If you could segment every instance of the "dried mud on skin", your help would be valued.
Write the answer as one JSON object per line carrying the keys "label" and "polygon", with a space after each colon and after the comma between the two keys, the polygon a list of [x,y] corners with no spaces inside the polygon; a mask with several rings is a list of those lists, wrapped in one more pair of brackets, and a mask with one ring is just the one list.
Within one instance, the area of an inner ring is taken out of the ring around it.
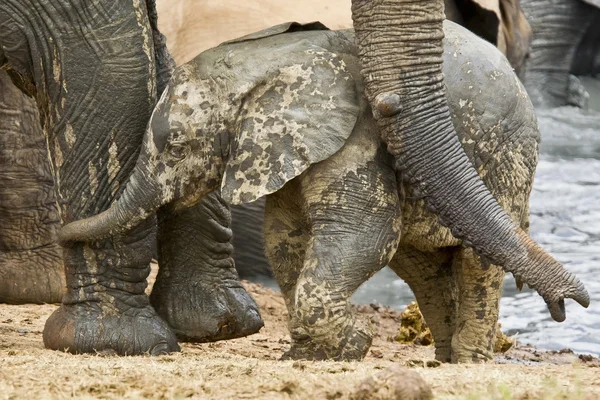
{"label": "dried mud on skin", "polygon": [[348,398],[363,379],[393,365],[419,365],[413,368],[431,385],[436,399],[600,399],[600,361],[564,352],[543,352],[527,346],[517,346],[492,363],[481,365],[442,365],[438,367],[420,367],[433,358],[433,348],[390,341],[397,335],[400,324],[400,313],[385,307],[360,305],[357,310],[372,321],[379,332],[364,362],[333,362],[277,361],[289,344],[284,303],[279,294],[258,285],[245,282],[245,286],[259,304],[266,325],[260,333],[246,338],[208,344],[182,344],[182,353],[156,357],[107,357],[91,355],[76,356],[43,349],[42,338],[43,323],[56,307],[51,305],[0,306],[0,399],[35,398],[139,398],[162,399],[166,398],[239,399],[341,399]]}

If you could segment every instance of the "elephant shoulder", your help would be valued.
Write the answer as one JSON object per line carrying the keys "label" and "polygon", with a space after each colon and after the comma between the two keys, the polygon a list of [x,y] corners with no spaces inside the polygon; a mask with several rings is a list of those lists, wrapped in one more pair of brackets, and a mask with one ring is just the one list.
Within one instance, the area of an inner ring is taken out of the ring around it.
{"label": "elephant shoulder", "polygon": [[443,71],[448,89],[449,102],[454,103],[464,110],[465,104],[471,104],[475,107],[480,107],[479,112],[484,116],[489,115],[493,118],[506,117],[512,113],[517,104],[533,115],[533,107],[524,88],[506,57],[493,45],[475,35],[459,25],[446,21],[444,25],[445,36],[444,45]]}
{"label": "elephant shoulder", "polygon": [[301,174],[311,165],[329,158],[343,146],[350,135],[358,118],[361,92],[358,86],[356,58],[346,53],[349,43],[346,37],[333,31],[313,30],[288,31],[268,36],[261,34],[248,39],[219,46],[220,60],[215,70],[220,77],[228,106],[235,114],[235,122],[230,126],[232,139],[221,188],[223,198],[233,204],[247,203],[278,190],[287,182]]}

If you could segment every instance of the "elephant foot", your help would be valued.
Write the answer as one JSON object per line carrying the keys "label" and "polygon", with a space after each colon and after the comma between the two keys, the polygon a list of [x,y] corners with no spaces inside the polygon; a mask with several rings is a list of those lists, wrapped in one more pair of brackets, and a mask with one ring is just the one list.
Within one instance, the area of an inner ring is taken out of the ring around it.
{"label": "elephant foot", "polygon": [[216,284],[205,283],[193,280],[175,283],[164,277],[159,274],[151,295],[151,303],[161,317],[165,319],[174,331],[180,340],[190,342],[211,342],[243,337],[256,333],[264,326],[257,304],[241,285],[238,281],[233,282],[221,281]]}
{"label": "elephant foot", "polygon": [[36,304],[49,303],[60,303],[65,290],[65,274],[62,259],[62,251],[58,245],[52,245],[34,250],[12,251],[0,254],[0,303],[17,304],[32,303]]}
{"label": "elephant foot", "polygon": [[282,355],[281,360],[304,360],[321,361],[325,360],[342,361],[355,361],[362,360],[366,355],[372,343],[372,334],[365,330],[350,327],[336,336],[336,340],[318,341],[306,334],[302,333],[292,333],[292,347]]}
{"label": "elephant foot", "polygon": [[46,323],[43,334],[44,343],[47,348],[76,354],[87,353],[95,353],[113,355],[160,355],[180,350],[175,336],[169,327],[156,313],[150,306],[138,307],[125,307],[121,310],[115,308],[113,304],[98,302],[85,302],[69,305],[64,304],[51,315]]}

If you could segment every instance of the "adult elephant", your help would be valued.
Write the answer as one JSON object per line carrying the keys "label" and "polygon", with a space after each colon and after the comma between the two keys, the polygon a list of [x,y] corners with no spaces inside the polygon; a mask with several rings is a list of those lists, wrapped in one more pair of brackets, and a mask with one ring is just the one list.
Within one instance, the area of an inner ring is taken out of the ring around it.
{"label": "adult elephant", "polygon": [[[21,91],[35,99],[49,152],[60,217],[64,223],[92,215],[106,208],[119,196],[137,157],[145,127],[155,103],[170,76],[172,62],[158,28],[154,1],[87,1],[53,2],[45,0],[6,1],[0,3],[0,67],[6,70],[12,81]],[[156,314],[144,292],[154,238],[154,221],[150,220],[121,239],[78,244],[63,253],[67,289],[60,308],[48,319],[44,332],[46,347],[74,352],[105,352],[122,354],[161,353],[179,349],[175,335],[165,322]],[[255,332],[262,324],[255,304],[239,284],[224,287],[230,297],[216,297],[206,304],[205,334],[220,338],[244,334],[245,326]],[[217,319],[236,311],[244,316],[244,329],[238,329],[232,321]],[[36,155],[34,150],[22,148],[14,164],[29,162],[27,154]],[[224,268],[221,274],[214,279],[238,278],[230,269]],[[179,222],[166,220],[163,229],[177,229]],[[50,269],[55,261],[48,256],[42,269]],[[225,226],[213,229],[216,233],[229,232]],[[24,268],[15,277],[29,276]],[[57,219],[49,213],[48,222]],[[31,141],[38,144],[39,138],[32,137]],[[28,282],[33,288],[40,282]],[[178,284],[169,280],[165,286]],[[198,214],[208,219],[211,214]]]}
{"label": "adult elephant", "polygon": [[[292,347],[286,357],[316,359],[359,359],[365,356],[372,338],[368,328],[355,318],[347,301],[356,288],[387,263],[411,285],[436,338],[436,357],[444,361],[471,361],[491,358],[503,270],[481,261],[448,230],[442,227],[427,207],[428,197],[421,186],[405,179],[405,170],[398,168],[382,144],[369,106],[362,93],[363,85],[352,31],[331,32],[316,22],[305,26],[290,22],[235,40],[203,53],[189,63],[178,68],[152,116],[132,178],[121,198],[108,210],[94,217],[71,223],[60,232],[63,242],[97,239],[126,232],[165,206],[177,218],[191,219],[190,207],[205,197],[214,198],[219,191],[228,203],[247,203],[267,194],[266,226],[268,254],[289,310]],[[446,27],[445,70],[455,126],[468,157],[510,214],[520,241],[511,243],[511,251],[517,253],[522,245],[527,259],[503,266],[520,280],[536,288],[548,303],[552,316],[559,321],[564,318],[563,297],[573,297],[586,307],[589,299],[582,284],[528,238],[522,229],[528,226],[527,202],[537,158],[538,130],[532,105],[506,59],[492,46],[450,22]],[[158,239],[161,250],[175,256],[187,253],[181,243],[213,247],[212,241],[189,232],[185,239],[170,233]],[[429,124],[444,116],[432,114]],[[184,295],[173,306],[188,302]],[[455,153],[442,156],[453,161]]]}
{"label": "adult elephant", "polygon": [[[275,24],[293,20],[307,22],[317,19],[332,29],[343,29],[352,27],[351,8],[351,0],[306,0],[300,3],[293,0],[263,0],[259,2],[240,2],[233,0],[224,0],[216,2],[200,2],[193,0],[157,0],[157,8],[161,18],[159,23],[161,30],[168,38],[169,48],[178,64],[189,61],[199,53],[226,41],[266,28]],[[519,6],[519,0],[444,0],[446,18],[459,24],[498,47],[507,57],[513,66],[518,69],[529,47],[530,28]]]}
{"label": "adult elephant", "polygon": [[521,76],[527,90],[535,106],[547,108],[569,105],[584,107],[589,96],[573,73],[579,75],[593,75],[600,72],[600,45],[598,39],[600,35],[600,0],[521,0],[522,7],[532,28],[533,36],[530,52]]}

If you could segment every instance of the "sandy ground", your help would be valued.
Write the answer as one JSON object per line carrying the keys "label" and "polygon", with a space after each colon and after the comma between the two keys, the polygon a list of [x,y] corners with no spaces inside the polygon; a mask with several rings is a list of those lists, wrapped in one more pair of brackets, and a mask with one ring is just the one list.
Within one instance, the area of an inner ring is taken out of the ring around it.
{"label": "sandy ground", "polygon": [[600,359],[583,360],[571,353],[542,352],[525,346],[519,346],[486,365],[446,365],[427,367],[427,361],[433,360],[433,347],[406,345],[393,341],[400,324],[400,313],[375,305],[358,307],[358,311],[377,326],[378,334],[367,358],[361,362],[335,362],[277,361],[290,343],[286,327],[286,312],[283,300],[279,294],[258,285],[244,283],[258,303],[266,325],[261,332],[247,338],[208,344],[183,344],[181,353],[158,357],[110,357],[91,355],[72,355],[43,349],[42,334],[44,322],[57,306],[50,305],[0,306],[0,399],[41,398],[142,398],[163,399],[167,398],[246,399],[338,399],[348,398],[361,380],[393,365],[409,365],[423,376],[432,387],[437,399],[600,399]]}

